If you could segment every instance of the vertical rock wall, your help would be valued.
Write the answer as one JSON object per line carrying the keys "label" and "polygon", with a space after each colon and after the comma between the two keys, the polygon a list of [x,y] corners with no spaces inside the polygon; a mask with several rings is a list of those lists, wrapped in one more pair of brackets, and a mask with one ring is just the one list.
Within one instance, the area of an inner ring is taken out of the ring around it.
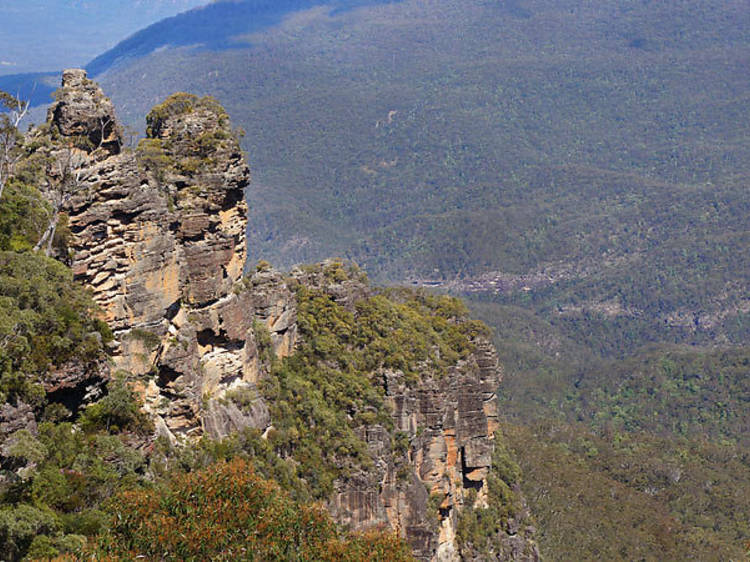
{"label": "vertical rock wall", "polygon": [[408,385],[399,371],[383,373],[387,402],[392,411],[395,433],[400,433],[408,444],[407,465],[402,465],[391,449],[392,435],[382,427],[367,427],[363,435],[376,462],[375,478],[354,478],[340,486],[332,506],[337,518],[354,528],[364,529],[378,522],[388,523],[406,536],[416,555],[421,559],[459,560],[455,539],[457,518],[468,499],[469,491],[476,492],[475,507],[484,507],[486,500],[487,478],[490,466],[497,420],[497,403],[495,390],[500,382],[501,373],[495,351],[488,342],[481,340],[477,342],[477,352],[441,375],[425,373],[417,386]]}
{"label": "vertical rock wall", "polygon": [[[284,330],[279,322],[293,325],[294,305],[291,293],[284,286],[266,283],[253,296],[233,290],[241,280],[245,256],[246,207],[243,194],[251,176],[225,112],[215,101],[179,93],[149,114],[149,134],[136,151],[121,151],[122,139],[111,103],[82,70],[67,70],[55,102],[49,110],[47,128],[37,134],[51,137],[48,193],[59,198],[71,231],[69,260],[76,278],[90,287],[116,337],[114,368],[136,375],[154,373],[141,388],[148,409],[156,418],[157,429],[169,437],[209,435],[219,437],[244,426],[264,427],[269,423],[267,409],[261,399],[246,400],[253,395],[260,367],[252,324],[263,322],[276,334]],[[287,329],[278,351],[294,346],[294,329]],[[243,393],[243,410],[224,397],[230,392]]]}

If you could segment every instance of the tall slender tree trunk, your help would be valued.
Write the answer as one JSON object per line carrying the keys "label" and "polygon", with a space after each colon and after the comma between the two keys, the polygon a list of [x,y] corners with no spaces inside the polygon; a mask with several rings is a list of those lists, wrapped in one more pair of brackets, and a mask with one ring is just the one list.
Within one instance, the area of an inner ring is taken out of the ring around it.
{"label": "tall slender tree trunk", "polygon": [[35,246],[33,251],[38,251],[45,247],[45,255],[49,256],[51,253],[52,244],[59,220],[59,212],[55,211],[47,228]]}

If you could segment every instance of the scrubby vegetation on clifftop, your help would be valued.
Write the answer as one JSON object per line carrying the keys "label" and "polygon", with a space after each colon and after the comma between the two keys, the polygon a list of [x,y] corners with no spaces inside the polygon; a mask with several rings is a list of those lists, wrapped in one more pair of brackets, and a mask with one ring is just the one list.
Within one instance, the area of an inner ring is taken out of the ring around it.
{"label": "scrubby vegetation on clifftop", "polygon": [[260,478],[249,463],[237,458],[229,463],[220,462],[208,468],[171,478],[161,488],[122,492],[107,505],[112,517],[109,526],[95,544],[86,548],[82,556],[109,559],[187,560],[316,561],[335,561],[354,562],[367,559],[377,562],[405,562],[413,559],[407,546],[394,535],[378,532],[359,534],[342,533],[321,505],[302,505],[290,499],[277,483]]}
{"label": "scrubby vegetation on clifftop", "polygon": [[[274,427],[268,441],[281,453],[288,451],[296,461],[297,473],[310,487],[314,498],[330,497],[335,479],[350,476],[353,471],[371,468],[373,460],[361,431],[369,426],[381,425],[393,433],[394,425],[386,400],[385,372],[400,372],[409,385],[416,386],[423,376],[446,376],[446,370],[473,350],[472,338],[484,330],[480,324],[468,319],[466,310],[458,300],[448,297],[433,297],[424,293],[388,291],[368,296],[345,306],[323,289],[297,284],[298,315],[301,343],[294,355],[275,364],[263,386],[264,395],[270,405]],[[323,275],[340,282],[361,276],[357,270],[348,270],[336,262],[323,266]],[[408,443],[400,453],[407,453]]]}

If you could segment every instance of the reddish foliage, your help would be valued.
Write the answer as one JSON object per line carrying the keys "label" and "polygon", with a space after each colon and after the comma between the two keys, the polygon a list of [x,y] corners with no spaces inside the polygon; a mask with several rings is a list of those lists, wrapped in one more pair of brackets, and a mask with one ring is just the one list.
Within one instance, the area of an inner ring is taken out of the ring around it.
{"label": "reddish foliage", "polygon": [[378,531],[342,536],[326,511],[319,505],[308,506],[296,503],[274,483],[258,476],[247,462],[237,459],[227,463],[218,463],[207,469],[178,477],[162,490],[141,490],[122,493],[112,500],[110,509],[114,515],[111,527],[85,555],[99,559],[194,560],[249,560],[350,561],[365,560],[400,561],[413,560],[404,542],[394,534]]}

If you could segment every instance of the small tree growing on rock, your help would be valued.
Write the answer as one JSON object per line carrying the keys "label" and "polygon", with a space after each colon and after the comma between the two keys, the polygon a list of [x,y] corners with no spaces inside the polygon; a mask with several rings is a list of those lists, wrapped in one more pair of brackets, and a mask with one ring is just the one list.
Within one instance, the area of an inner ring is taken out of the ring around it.
{"label": "small tree growing on rock", "polygon": [[0,137],[0,197],[1,197],[7,181],[12,174],[16,163],[20,160],[22,153],[20,149],[20,143],[22,136],[18,130],[18,126],[28,111],[30,103],[3,91],[0,91]]}
{"label": "small tree growing on rock", "polygon": [[36,251],[45,250],[45,254],[49,256],[52,251],[52,245],[62,212],[70,198],[82,189],[84,185],[84,176],[89,159],[85,151],[78,148],[74,139],[69,139],[67,146],[58,152],[57,156],[51,175],[55,180],[51,185],[46,194],[48,200],[52,207],[48,225],[41,237],[33,249]]}

